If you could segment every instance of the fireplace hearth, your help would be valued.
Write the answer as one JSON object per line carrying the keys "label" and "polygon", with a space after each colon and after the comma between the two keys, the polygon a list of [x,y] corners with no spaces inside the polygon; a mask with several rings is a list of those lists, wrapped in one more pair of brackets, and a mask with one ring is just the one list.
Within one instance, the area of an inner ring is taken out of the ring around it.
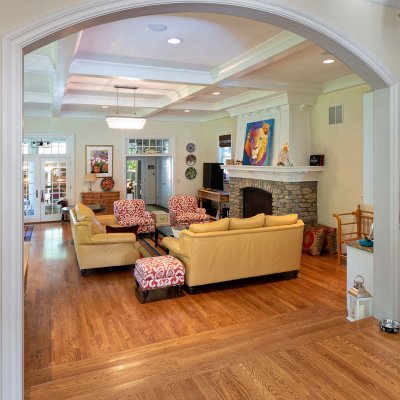
{"label": "fireplace hearth", "polygon": [[[270,213],[269,210],[255,208],[256,211],[254,215],[260,212],[275,215],[282,215],[296,212],[306,225],[310,225],[314,222],[317,222],[317,181],[295,182],[285,182],[257,179],[231,177],[229,182],[230,190],[230,217],[241,217],[252,216],[243,208],[253,201],[248,199],[247,192],[249,192],[249,196],[257,195],[262,191],[270,193],[272,200],[272,207]],[[248,189],[259,189],[254,192]],[[246,193],[246,200],[244,198],[244,193]]]}

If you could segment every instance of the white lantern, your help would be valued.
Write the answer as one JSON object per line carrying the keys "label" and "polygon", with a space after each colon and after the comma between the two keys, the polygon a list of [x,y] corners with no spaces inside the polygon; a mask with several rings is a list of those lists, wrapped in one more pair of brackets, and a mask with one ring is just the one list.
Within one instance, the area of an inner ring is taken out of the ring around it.
{"label": "white lantern", "polygon": [[358,320],[366,318],[372,316],[373,310],[373,299],[370,293],[365,290],[364,283],[364,279],[361,275],[357,275],[354,280],[353,288],[347,291],[348,309],[348,315],[347,319],[352,322]]}

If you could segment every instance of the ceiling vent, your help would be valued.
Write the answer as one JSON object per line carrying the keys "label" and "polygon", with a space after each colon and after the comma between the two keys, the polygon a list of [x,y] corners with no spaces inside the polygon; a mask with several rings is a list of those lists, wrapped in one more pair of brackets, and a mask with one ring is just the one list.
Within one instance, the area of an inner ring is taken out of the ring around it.
{"label": "ceiling vent", "polygon": [[329,125],[340,124],[344,123],[343,122],[343,105],[339,105],[335,106],[329,107]]}

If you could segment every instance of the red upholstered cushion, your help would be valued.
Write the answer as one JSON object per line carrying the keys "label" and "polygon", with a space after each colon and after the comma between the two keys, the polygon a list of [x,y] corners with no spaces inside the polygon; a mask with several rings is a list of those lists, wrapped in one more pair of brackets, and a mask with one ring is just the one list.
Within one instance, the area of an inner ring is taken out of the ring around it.
{"label": "red upholstered cushion", "polygon": [[312,255],[320,255],[325,238],[325,230],[322,228],[310,227],[305,230],[303,241],[303,251]]}
{"label": "red upholstered cushion", "polygon": [[137,225],[126,227],[114,227],[106,225],[106,233],[133,233],[136,235],[139,228],[139,225]]}

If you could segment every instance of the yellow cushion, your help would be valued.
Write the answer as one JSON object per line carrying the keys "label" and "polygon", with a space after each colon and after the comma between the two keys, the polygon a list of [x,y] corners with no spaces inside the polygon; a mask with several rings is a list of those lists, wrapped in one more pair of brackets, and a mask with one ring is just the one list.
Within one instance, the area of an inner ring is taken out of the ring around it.
{"label": "yellow cushion", "polygon": [[229,226],[229,218],[225,218],[213,222],[205,223],[192,224],[189,226],[189,230],[194,233],[202,233],[220,231],[228,230]]}
{"label": "yellow cushion", "polygon": [[266,215],[265,222],[265,226],[272,226],[289,225],[294,224],[297,222],[298,218],[298,214],[288,214],[286,215],[278,216]]}
{"label": "yellow cushion", "polygon": [[262,213],[255,216],[248,218],[230,218],[230,222],[229,227],[230,230],[243,229],[248,229],[262,227],[264,226],[265,219],[265,215]]}
{"label": "yellow cushion", "polygon": [[77,203],[75,207],[75,211],[78,222],[79,221],[87,220],[91,222],[92,228],[92,232],[95,233],[106,233],[106,230],[104,226],[99,222],[94,213],[90,208],[85,205],[81,203]]}

